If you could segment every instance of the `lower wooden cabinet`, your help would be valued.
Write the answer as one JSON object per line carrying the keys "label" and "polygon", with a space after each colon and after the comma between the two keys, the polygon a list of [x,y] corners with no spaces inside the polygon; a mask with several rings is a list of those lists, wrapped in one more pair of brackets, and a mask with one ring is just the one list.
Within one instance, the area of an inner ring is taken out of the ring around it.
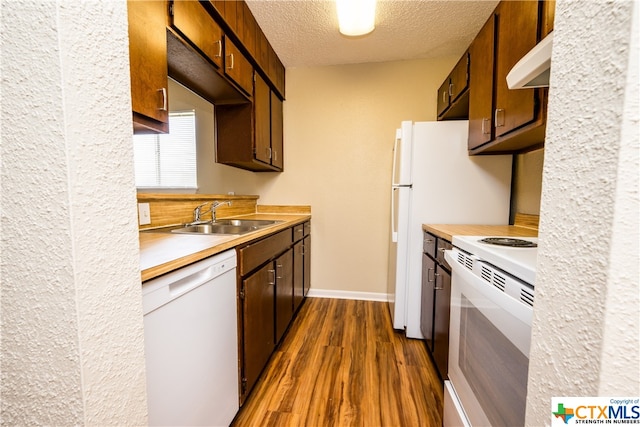
{"label": "lower wooden cabinet", "polygon": [[447,378],[448,366],[449,336],[451,287],[451,274],[440,265],[437,265],[435,275],[435,300],[433,330],[433,345],[432,356],[440,374],[443,379]]}
{"label": "lower wooden cabinet", "polygon": [[304,286],[304,245],[303,241],[299,241],[294,244],[293,250],[294,256],[294,280],[293,299],[294,313],[298,309],[305,297]]}
{"label": "lower wooden cabinet", "polygon": [[304,296],[306,297],[309,293],[311,281],[311,238],[310,234],[305,237],[303,241],[304,259],[304,265],[303,282]]}
{"label": "lower wooden cabinet", "polygon": [[243,404],[267,363],[275,348],[282,339],[304,299],[309,286],[310,268],[310,253],[305,247],[310,241],[310,235],[303,234],[310,232],[310,223],[306,222],[237,248],[238,256],[239,355],[240,363],[240,404]]}
{"label": "lower wooden cabinet", "polygon": [[242,280],[242,285],[240,293],[240,298],[242,310],[242,321],[241,342],[242,346],[241,359],[241,400],[243,400],[246,394],[255,383],[267,362],[275,347],[273,324],[275,310],[274,305],[275,287],[272,265],[268,264],[246,278]]}
{"label": "lower wooden cabinet", "polygon": [[451,249],[452,245],[446,240],[435,236],[429,233],[424,233],[424,248],[422,268],[421,322],[421,331],[426,341],[426,346],[442,380],[447,379],[448,365],[451,283],[450,268],[444,259],[444,250]]}
{"label": "lower wooden cabinet", "polygon": [[294,293],[293,297],[294,305],[294,312],[296,312],[307,295],[310,289],[311,249],[310,222],[298,225],[293,230],[295,243],[293,248],[294,258]]}
{"label": "lower wooden cabinet", "polygon": [[289,249],[285,253],[278,257],[274,263],[275,273],[275,304],[276,308],[275,317],[275,341],[278,342],[281,340],[293,317],[294,309],[294,294],[293,271],[293,249]]}

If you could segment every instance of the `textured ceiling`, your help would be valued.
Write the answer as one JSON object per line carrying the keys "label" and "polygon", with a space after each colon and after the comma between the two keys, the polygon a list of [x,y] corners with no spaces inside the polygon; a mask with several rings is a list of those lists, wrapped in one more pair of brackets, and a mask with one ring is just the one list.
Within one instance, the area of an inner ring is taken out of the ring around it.
{"label": "textured ceiling", "polygon": [[461,55],[473,39],[497,4],[498,0],[454,1],[412,0],[408,1],[378,0],[376,12],[376,27],[371,34],[354,38],[339,34],[335,2],[331,0],[246,0],[263,31],[286,67],[297,67],[376,62]]}

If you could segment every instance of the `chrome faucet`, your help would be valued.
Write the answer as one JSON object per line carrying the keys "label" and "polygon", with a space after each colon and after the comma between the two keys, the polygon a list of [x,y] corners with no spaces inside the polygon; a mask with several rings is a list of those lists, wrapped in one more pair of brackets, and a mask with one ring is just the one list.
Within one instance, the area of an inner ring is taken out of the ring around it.
{"label": "chrome faucet", "polygon": [[210,211],[211,211],[212,218],[212,222],[216,222],[216,212],[217,208],[223,205],[226,205],[231,206],[232,202],[230,201],[218,202],[220,201],[213,201],[211,205]]}
{"label": "chrome faucet", "polygon": [[[193,216],[193,221],[190,225],[194,225],[216,221],[216,212],[217,208],[223,205],[231,206],[231,201],[227,201],[221,202],[217,201],[213,201],[210,206],[208,210],[202,210],[209,202],[204,203],[198,206],[194,209]],[[207,213],[211,213],[211,220],[206,221],[202,219],[202,216]]]}
{"label": "chrome faucet", "polygon": [[198,206],[194,209],[193,216],[193,222],[190,224],[194,225],[206,222],[209,222],[207,221],[203,221],[202,219],[202,215],[208,212],[208,211],[203,212],[202,209],[209,203],[207,202]]}

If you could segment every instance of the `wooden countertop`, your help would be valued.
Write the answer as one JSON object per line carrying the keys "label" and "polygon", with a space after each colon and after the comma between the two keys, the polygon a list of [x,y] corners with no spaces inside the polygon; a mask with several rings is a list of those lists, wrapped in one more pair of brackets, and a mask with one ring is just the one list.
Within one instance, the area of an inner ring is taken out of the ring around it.
{"label": "wooden countertop", "polygon": [[197,261],[235,247],[241,244],[246,243],[311,219],[311,214],[271,214],[261,213],[241,216],[233,218],[252,219],[279,220],[283,221],[255,232],[242,235],[217,235],[177,234],[162,230],[141,231],[139,235],[140,239],[140,254],[141,278],[143,282]]}
{"label": "wooden countertop", "polygon": [[539,233],[537,229],[520,226],[504,225],[474,225],[452,224],[423,224],[423,230],[431,233],[441,238],[451,241],[453,235],[484,236],[498,236],[521,237],[537,237]]}

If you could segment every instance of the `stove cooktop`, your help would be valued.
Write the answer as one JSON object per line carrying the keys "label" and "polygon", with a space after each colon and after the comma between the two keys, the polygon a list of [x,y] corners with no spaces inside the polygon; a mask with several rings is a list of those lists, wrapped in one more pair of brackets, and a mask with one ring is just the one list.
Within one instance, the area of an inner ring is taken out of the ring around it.
{"label": "stove cooktop", "polygon": [[490,244],[494,245],[512,247],[537,247],[537,243],[533,242],[529,240],[525,240],[521,239],[504,237],[490,237],[479,240],[480,243]]}
{"label": "stove cooktop", "polygon": [[[533,237],[526,237],[514,239],[522,242],[515,244],[518,246],[505,246],[494,242],[507,242],[512,241],[513,237],[503,236],[453,236],[452,244],[457,247],[500,269],[514,277],[534,286],[535,281],[537,254],[537,247],[538,239]],[[489,243],[484,240],[489,239]]]}

